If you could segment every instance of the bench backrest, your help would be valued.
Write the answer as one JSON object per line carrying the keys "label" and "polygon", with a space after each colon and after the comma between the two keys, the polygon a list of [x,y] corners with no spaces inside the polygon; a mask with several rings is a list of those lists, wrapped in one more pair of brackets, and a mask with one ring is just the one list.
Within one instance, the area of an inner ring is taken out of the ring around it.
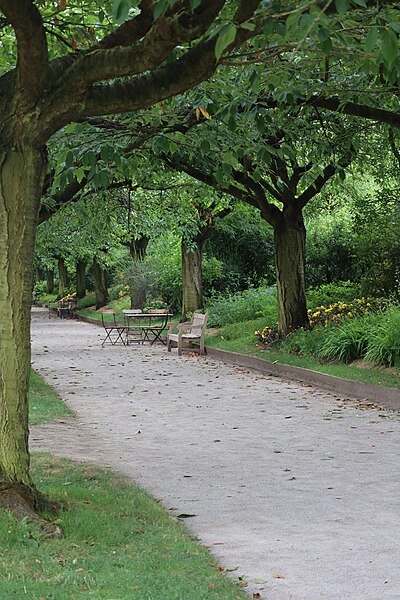
{"label": "bench backrest", "polygon": [[192,321],[191,326],[192,324],[192,331],[193,333],[197,333],[201,331],[201,333],[203,333],[206,327],[207,320],[208,314],[194,313],[193,314]]}

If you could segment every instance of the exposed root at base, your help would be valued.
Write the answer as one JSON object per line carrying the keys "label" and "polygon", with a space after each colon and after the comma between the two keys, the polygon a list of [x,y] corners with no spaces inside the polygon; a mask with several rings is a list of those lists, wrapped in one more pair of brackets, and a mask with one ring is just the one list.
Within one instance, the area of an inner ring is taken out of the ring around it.
{"label": "exposed root at base", "polygon": [[56,503],[52,503],[34,488],[17,483],[5,482],[0,482],[0,507],[13,515],[19,520],[24,520],[29,522],[38,527],[43,536],[49,539],[58,538],[63,536],[63,531],[59,526],[44,519],[35,511],[40,510],[44,510],[52,513],[56,513],[59,507]]}

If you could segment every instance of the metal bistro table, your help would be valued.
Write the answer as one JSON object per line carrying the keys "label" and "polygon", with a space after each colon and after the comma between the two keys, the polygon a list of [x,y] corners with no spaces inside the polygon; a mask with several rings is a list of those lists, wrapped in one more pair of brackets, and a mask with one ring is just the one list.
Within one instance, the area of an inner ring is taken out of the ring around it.
{"label": "metal bistro table", "polygon": [[167,329],[168,323],[173,314],[169,312],[158,310],[149,311],[145,313],[137,309],[124,309],[123,311],[126,328],[126,344],[150,342],[151,345],[157,342],[162,342],[165,346],[166,342],[161,336],[163,331]]}

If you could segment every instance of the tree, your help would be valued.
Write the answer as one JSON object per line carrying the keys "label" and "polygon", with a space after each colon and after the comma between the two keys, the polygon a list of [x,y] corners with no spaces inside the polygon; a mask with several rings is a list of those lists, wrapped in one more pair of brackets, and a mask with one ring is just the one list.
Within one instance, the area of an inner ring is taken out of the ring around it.
{"label": "tree", "polygon": [[297,120],[294,115],[279,111],[257,106],[250,110],[239,112],[230,100],[231,86],[225,96],[221,92],[223,81],[214,96],[210,85],[205,86],[204,97],[213,98],[214,116],[200,128],[188,132],[182,142],[179,136],[172,137],[172,142],[180,148],[169,153],[164,142],[162,155],[168,164],[215,188],[223,190],[260,210],[261,216],[273,227],[278,297],[278,326],[280,335],[284,336],[296,328],[309,326],[305,292],[305,250],[306,234],[302,209],[318,194],[329,179],[344,170],[354,157],[354,134],[358,131],[346,122],[348,133],[343,136],[343,121],[337,117],[334,123],[326,123],[315,119]]}
{"label": "tree", "polygon": [[[101,115],[132,111],[150,106],[196,85],[214,73],[223,50],[235,47],[254,34],[255,26],[240,27],[253,17],[259,4],[258,0],[199,2],[171,2],[142,0],[139,10],[119,11],[128,3],[116,2],[114,6],[121,24],[113,28],[105,11],[98,11],[97,2],[85,7],[79,2],[42,4],[40,8],[30,0],[0,0],[0,9],[4,16],[3,27],[10,40],[15,36],[17,63],[0,78],[2,98],[1,112],[0,185],[0,274],[0,492],[0,502],[9,508],[24,506],[27,510],[37,506],[40,496],[33,487],[29,471],[27,393],[30,362],[30,308],[35,231],[42,189],[47,167],[46,144],[53,134],[69,123]],[[204,36],[221,13],[228,29]],[[73,32],[82,22],[86,24],[84,40],[78,39]],[[54,18],[54,7],[59,14]]]}

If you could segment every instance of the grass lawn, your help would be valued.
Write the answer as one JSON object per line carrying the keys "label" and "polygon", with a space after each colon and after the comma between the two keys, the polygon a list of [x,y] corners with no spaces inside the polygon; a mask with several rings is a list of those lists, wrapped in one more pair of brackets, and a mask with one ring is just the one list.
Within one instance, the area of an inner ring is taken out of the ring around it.
{"label": "grass lawn", "polygon": [[54,390],[48,385],[44,381],[36,371],[31,370],[31,373],[28,398],[29,400],[29,423],[32,425],[45,422],[49,422],[53,420],[67,416],[72,416],[75,414],[65,404]]}
{"label": "grass lawn", "polygon": [[350,380],[357,381],[390,387],[400,387],[400,373],[392,369],[374,368],[362,369],[351,364],[339,363],[321,363],[312,358],[293,355],[279,350],[275,351],[264,350],[257,341],[253,333],[265,326],[265,319],[258,319],[225,326],[211,335],[206,336],[206,346],[218,348],[224,350],[255,356],[270,362],[276,362],[305,368]]}
{"label": "grass lawn", "polygon": [[[57,522],[65,532],[65,538],[58,540],[48,540],[26,521],[19,522],[6,513],[0,513],[0,598],[28,598],[32,600],[71,600],[87,598],[110,600],[197,600],[213,598],[221,600],[246,600],[241,587],[245,582],[228,578],[207,549],[199,545],[185,530],[182,523],[173,518],[152,498],[145,492],[108,469],[84,466],[45,454],[32,454],[31,473],[35,485],[50,498],[64,504],[65,510],[58,515]],[[53,389],[36,373],[32,370],[29,393],[30,425],[74,414],[65,405]]]}
{"label": "grass lawn", "polygon": [[0,519],[0,535],[2,551],[0,555],[0,598],[28,598],[32,600],[73,600],[83,598],[115,600],[196,600],[213,598],[238,600],[246,598],[239,585],[224,574],[207,549],[200,546],[190,537],[181,524],[171,517],[146,493],[107,470],[84,466],[50,456],[41,454],[33,456],[33,477],[37,486],[51,498],[66,504],[67,510],[59,515],[57,522],[66,533],[63,539],[50,541],[43,538],[28,523],[18,522],[4,512]]}

